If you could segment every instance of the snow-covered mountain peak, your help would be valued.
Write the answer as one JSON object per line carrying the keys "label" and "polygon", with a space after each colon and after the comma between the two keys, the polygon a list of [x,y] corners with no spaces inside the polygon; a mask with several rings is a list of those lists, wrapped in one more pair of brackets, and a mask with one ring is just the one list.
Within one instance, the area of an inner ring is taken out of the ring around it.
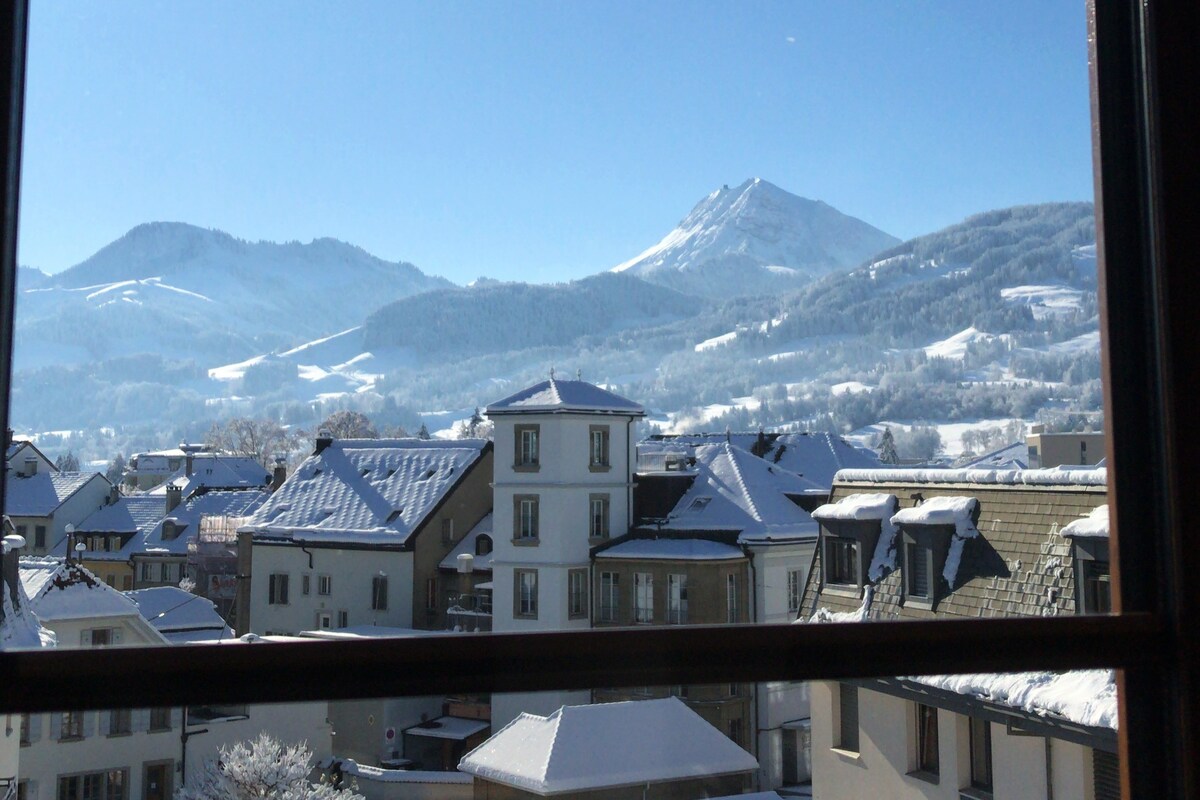
{"label": "snow-covered mountain peak", "polygon": [[727,185],[709,194],[659,243],[612,269],[678,288],[710,295],[746,294],[801,283],[833,270],[851,267],[899,240],[822,202],[800,197],[760,178],[750,178],[732,189]]}

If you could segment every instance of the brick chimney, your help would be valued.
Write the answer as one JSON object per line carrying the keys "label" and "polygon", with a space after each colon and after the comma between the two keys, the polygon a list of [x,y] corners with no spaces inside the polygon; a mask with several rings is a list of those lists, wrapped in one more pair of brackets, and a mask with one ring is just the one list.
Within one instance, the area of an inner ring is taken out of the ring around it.
{"label": "brick chimney", "polygon": [[166,502],[165,513],[169,514],[175,510],[180,504],[182,499],[182,487],[172,484],[168,484],[166,491]]}
{"label": "brick chimney", "polygon": [[278,490],[286,480],[287,476],[287,469],[285,460],[282,458],[276,458],[269,490],[273,492]]}

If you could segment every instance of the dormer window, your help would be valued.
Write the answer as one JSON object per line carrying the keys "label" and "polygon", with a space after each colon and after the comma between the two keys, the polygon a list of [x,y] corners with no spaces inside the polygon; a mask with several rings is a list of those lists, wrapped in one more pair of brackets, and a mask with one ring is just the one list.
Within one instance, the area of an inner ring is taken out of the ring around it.
{"label": "dormer window", "polygon": [[916,506],[898,511],[890,521],[900,529],[902,580],[904,604],[932,610],[945,592],[960,586],[959,572],[966,540],[977,537],[978,531],[975,525],[979,515],[979,503],[974,497],[941,496],[928,499]]}
{"label": "dormer window", "polygon": [[1087,516],[1070,523],[1061,530],[1061,534],[1071,542],[1075,568],[1076,590],[1076,608],[1078,613],[1108,613],[1112,611],[1110,577],[1110,563],[1108,541],[1108,506],[1104,505],[1096,508]]}
{"label": "dormer window", "polygon": [[878,581],[894,568],[894,528],[890,521],[897,508],[896,497],[890,494],[853,494],[814,509],[812,516],[820,523],[821,547],[821,589],[851,590],[858,595],[864,586]]}
{"label": "dormer window", "polygon": [[540,425],[516,425],[515,430],[515,455],[514,468],[523,471],[536,471],[540,465]]}
{"label": "dormer window", "polygon": [[857,543],[856,539],[828,536],[825,543],[825,555],[827,567],[826,582],[830,584],[859,587],[859,573]]}
{"label": "dormer window", "polygon": [[711,497],[696,497],[691,503],[688,508],[689,511],[700,511],[707,507],[711,501]]}

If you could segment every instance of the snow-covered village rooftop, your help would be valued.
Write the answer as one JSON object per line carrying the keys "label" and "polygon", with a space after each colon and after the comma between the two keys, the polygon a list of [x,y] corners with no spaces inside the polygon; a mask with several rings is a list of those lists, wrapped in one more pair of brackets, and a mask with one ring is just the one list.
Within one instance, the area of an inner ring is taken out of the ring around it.
{"label": "snow-covered village rooftop", "polygon": [[835,481],[845,483],[952,484],[1103,487],[1107,485],[1107,469],[1102,467],[1081,466],[1077,467],[1064,466],[1042,469],[853,469],[839,470]]}
{"label": "snow-covered village rooftop", "polygon": [[402,546],[444,497],[483,456],[492,445],[484,439],[432,440],[409,439],[336,439],[305,460],[289,478],[240,529],[262,537],[290,539],[299,542],[349,542]]}
{"label": "snow-covered village rooftop", "polygon": [[641,784],[748,772],[758,769],[757,760],[676,698],[671,698],[563,707],[546,717],[523,713],[460,761],[459,769],[475,776],[542,795],[599,790]]}
{"label": "snow-covered village rooftop", "polygon": [[35,474],[26,476],[11,472],[5,483],[5,513],[13,517],[44,517],[49,515],[89,482],[93,480],[106,480],[96,472],[71,472],[38,470]]}
{"label": "snow-covered village rooftop", "polygon": [[876,468],[880,466],[877,455],[872,451],[855,446],[842,437],[827,432],[771,433],[732,432],[670,435],[658,434],[638,443],[639,458],[664,453],[692,454],[695,448],[706,445],[728,443],[755,454],[761,454],[763,460],[803,477],[826,490],[832,485],[835,475],[839,470]]}
{"label": "snow-covered village rooftop", "polygon": [[663,531],[738,531],[740,543],[816,537],[818,529],[811,516],[797,504],[796,499],[813,494],[823,496],[827,493],[812,482],[730,443],[700,445],[695,448],[694,480],[664,521],[654,525]]}
{"label": "snow-covered village rooftop", "polygon": [[549,413],[572,412],[611,413],[644,417],[645,411],[641,405],[586,381],[557,379],[553,378],[540,382],[487,406],[487,415],[541,412]]}
{"label": "snow-covered village rooftop", "polygon": [[172,644],[189,644],[223,640],[233,638],[233,631],[225,623],[212,601],[177,587],[164,586],[123,592],[124,596],[132,601],[141,615]]}

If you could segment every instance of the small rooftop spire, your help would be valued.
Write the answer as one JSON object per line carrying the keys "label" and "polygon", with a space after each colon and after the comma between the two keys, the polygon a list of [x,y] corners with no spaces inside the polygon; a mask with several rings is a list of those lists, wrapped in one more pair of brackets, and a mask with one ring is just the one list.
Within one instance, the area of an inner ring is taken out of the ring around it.
{"label": "small rooftop spire", "polygon": [[550,379],[552,382],[555,378],[555,368],[551,365],[550,372]]}
{"label": "small rooftop spire", "polygon": [[582,372],[581,368],[577,368],[576,375],[576,379],[577,381],[582,380]]}

